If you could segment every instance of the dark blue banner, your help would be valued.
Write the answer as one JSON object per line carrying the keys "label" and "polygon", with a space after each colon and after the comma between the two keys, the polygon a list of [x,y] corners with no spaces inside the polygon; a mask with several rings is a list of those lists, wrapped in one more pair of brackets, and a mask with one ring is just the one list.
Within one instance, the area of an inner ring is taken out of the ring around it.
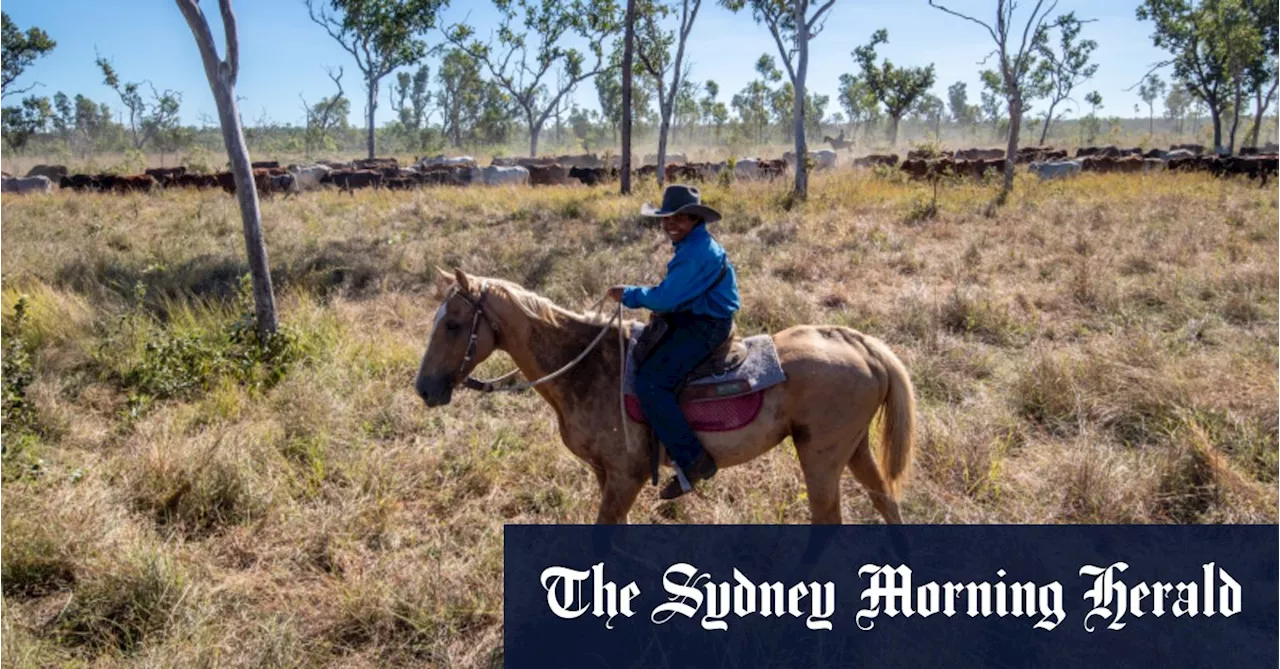
{"label": "dark blue banner", "polygon": [[1269,667],[1278,667],[1278,528],[1274,526],[775,526],[506,526],[505,531],[505,666],[511,669],[659,667],[719,668],[746,667]]}

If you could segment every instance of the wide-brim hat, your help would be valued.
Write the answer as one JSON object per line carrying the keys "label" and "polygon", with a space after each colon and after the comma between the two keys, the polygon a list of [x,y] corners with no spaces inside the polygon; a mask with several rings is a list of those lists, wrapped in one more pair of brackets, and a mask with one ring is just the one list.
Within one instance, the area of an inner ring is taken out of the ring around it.
{"label": "wide-brim hat", "polygon": [[721,220],[721,215],[716,210],[702,204],[699,192],[696,187],[684,185],[669,185],[664,192],[661,207],[656,209],[646,202],[641,208],[641,215],[655,217],[665,217],[677,214],[688,214],[696,216],[706,223],[711,223]]}

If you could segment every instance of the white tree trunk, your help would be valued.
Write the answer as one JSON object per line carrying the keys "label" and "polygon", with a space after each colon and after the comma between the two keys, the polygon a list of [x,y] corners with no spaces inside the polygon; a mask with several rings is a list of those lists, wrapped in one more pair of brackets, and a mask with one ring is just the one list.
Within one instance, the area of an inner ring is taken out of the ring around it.
{"label": "white tree trunk", "polygon": [[248,260],[253,286],[257,333],[263,338],[277,331],[278,324],[267,254],[262,232],[258,197],[253,177],[250,158],[244,138],[236,103],[234,88],[238,72],[238,42],[235,19],[229,0],[218,0],[226,35],[226,61],[219,61],[209,26],[196,0],[176,0],[194,35],[217,106],[222,133],[236,187],[236,195],[241,211]]}
{"label": "white tree trunk", "polygon": [[367,81],[367,159],[374,159],[376,156],[375,133],[375,117],[377,105],[377,93],[378,83],[376,79],[370,78]]}
{"label": "white tree trunk", "polygon": [[620,181],[621,194],[627,195],[631,194],[632,105],[632,79],[634,40],[635,0],[627,0],[624,33],[624,51],[622,61],[622,111]]}
{"label": "white tree trunk", "polygon": [[808,177],[807,160],[807,148],[805,132],[805,106],[809,37],[806,19],[808,3],[804,0],[795,0],[796,45],[798,53],[797,62],[793,84],[794,93],[793,110],[793,131],[795,140],[796,168],[794,195],[801,199],[807,198]]}

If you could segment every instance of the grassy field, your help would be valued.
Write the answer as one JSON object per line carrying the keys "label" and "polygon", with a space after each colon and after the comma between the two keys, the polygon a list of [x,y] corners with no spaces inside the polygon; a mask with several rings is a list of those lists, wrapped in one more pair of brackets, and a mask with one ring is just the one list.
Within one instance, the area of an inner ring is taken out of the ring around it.
{"label": "grassy field", "polygon": [[[265,350],[245,335],[243,240],[235,201],[219,192],[123,196],[68,193],[3,200],[3,665],[7,666],[499,666],[502,659],[502,523],[585,523],[594,517],[595,478],[558,443],[552,414],[536,397],[457,394],[451,406],[428,411],[410,388],[437,302],[431,284],[436,265],[516,280],[576,310],[594,302],[610,284],[657,280],[670,249],[636,214],[641,201],[659,197],[650,184],[630,199],[587,187],[324,193],[263,203],[264,224],[286,333]],[[705,198],[726,216],[714,231],[738,264],[744,304],[738,324],[745,333],[775,331],[797,323],[841,323],[883,338],[905,360],[919,393],[918,460],[903,498],[903,516],[914,523],[1277,523],[1277,191],[1200,175],[1091,175],[1052,185],[1022,179],[1009,205],[990,217],[982,214],[991,185],[945,186],[933,216],[926,187],[864,173],[818,176],[809,203],[788,208],[783,184],[707,185]],[[757,461],[721,473],[696,497],[664,504],[647,488],[630,517],[638,523],[801,523],[809,516],[794,450],[787,443]],[[879,522],[868,500],[846,475],[843,513],[848,522]],[[480,371],[495,376],[509,364],[499,355]]]}

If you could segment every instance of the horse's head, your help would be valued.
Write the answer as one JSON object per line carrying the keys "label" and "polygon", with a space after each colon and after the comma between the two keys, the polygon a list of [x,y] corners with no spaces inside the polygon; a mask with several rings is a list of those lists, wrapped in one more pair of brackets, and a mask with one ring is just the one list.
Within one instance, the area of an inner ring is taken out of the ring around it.
{"label": "horse's head", "polygon": [[436,284],[442,300],[435,314],[427,346],[415,383],[416,391],[429,407],[444,405],[450,402],[453,389],[458,385],[483,361],[496,349],[495,325],[487,311],[486,299],[489,293],[483,284],[477,292],[473,291],[467,276],[459,269],[451,275],[441,271]]}

